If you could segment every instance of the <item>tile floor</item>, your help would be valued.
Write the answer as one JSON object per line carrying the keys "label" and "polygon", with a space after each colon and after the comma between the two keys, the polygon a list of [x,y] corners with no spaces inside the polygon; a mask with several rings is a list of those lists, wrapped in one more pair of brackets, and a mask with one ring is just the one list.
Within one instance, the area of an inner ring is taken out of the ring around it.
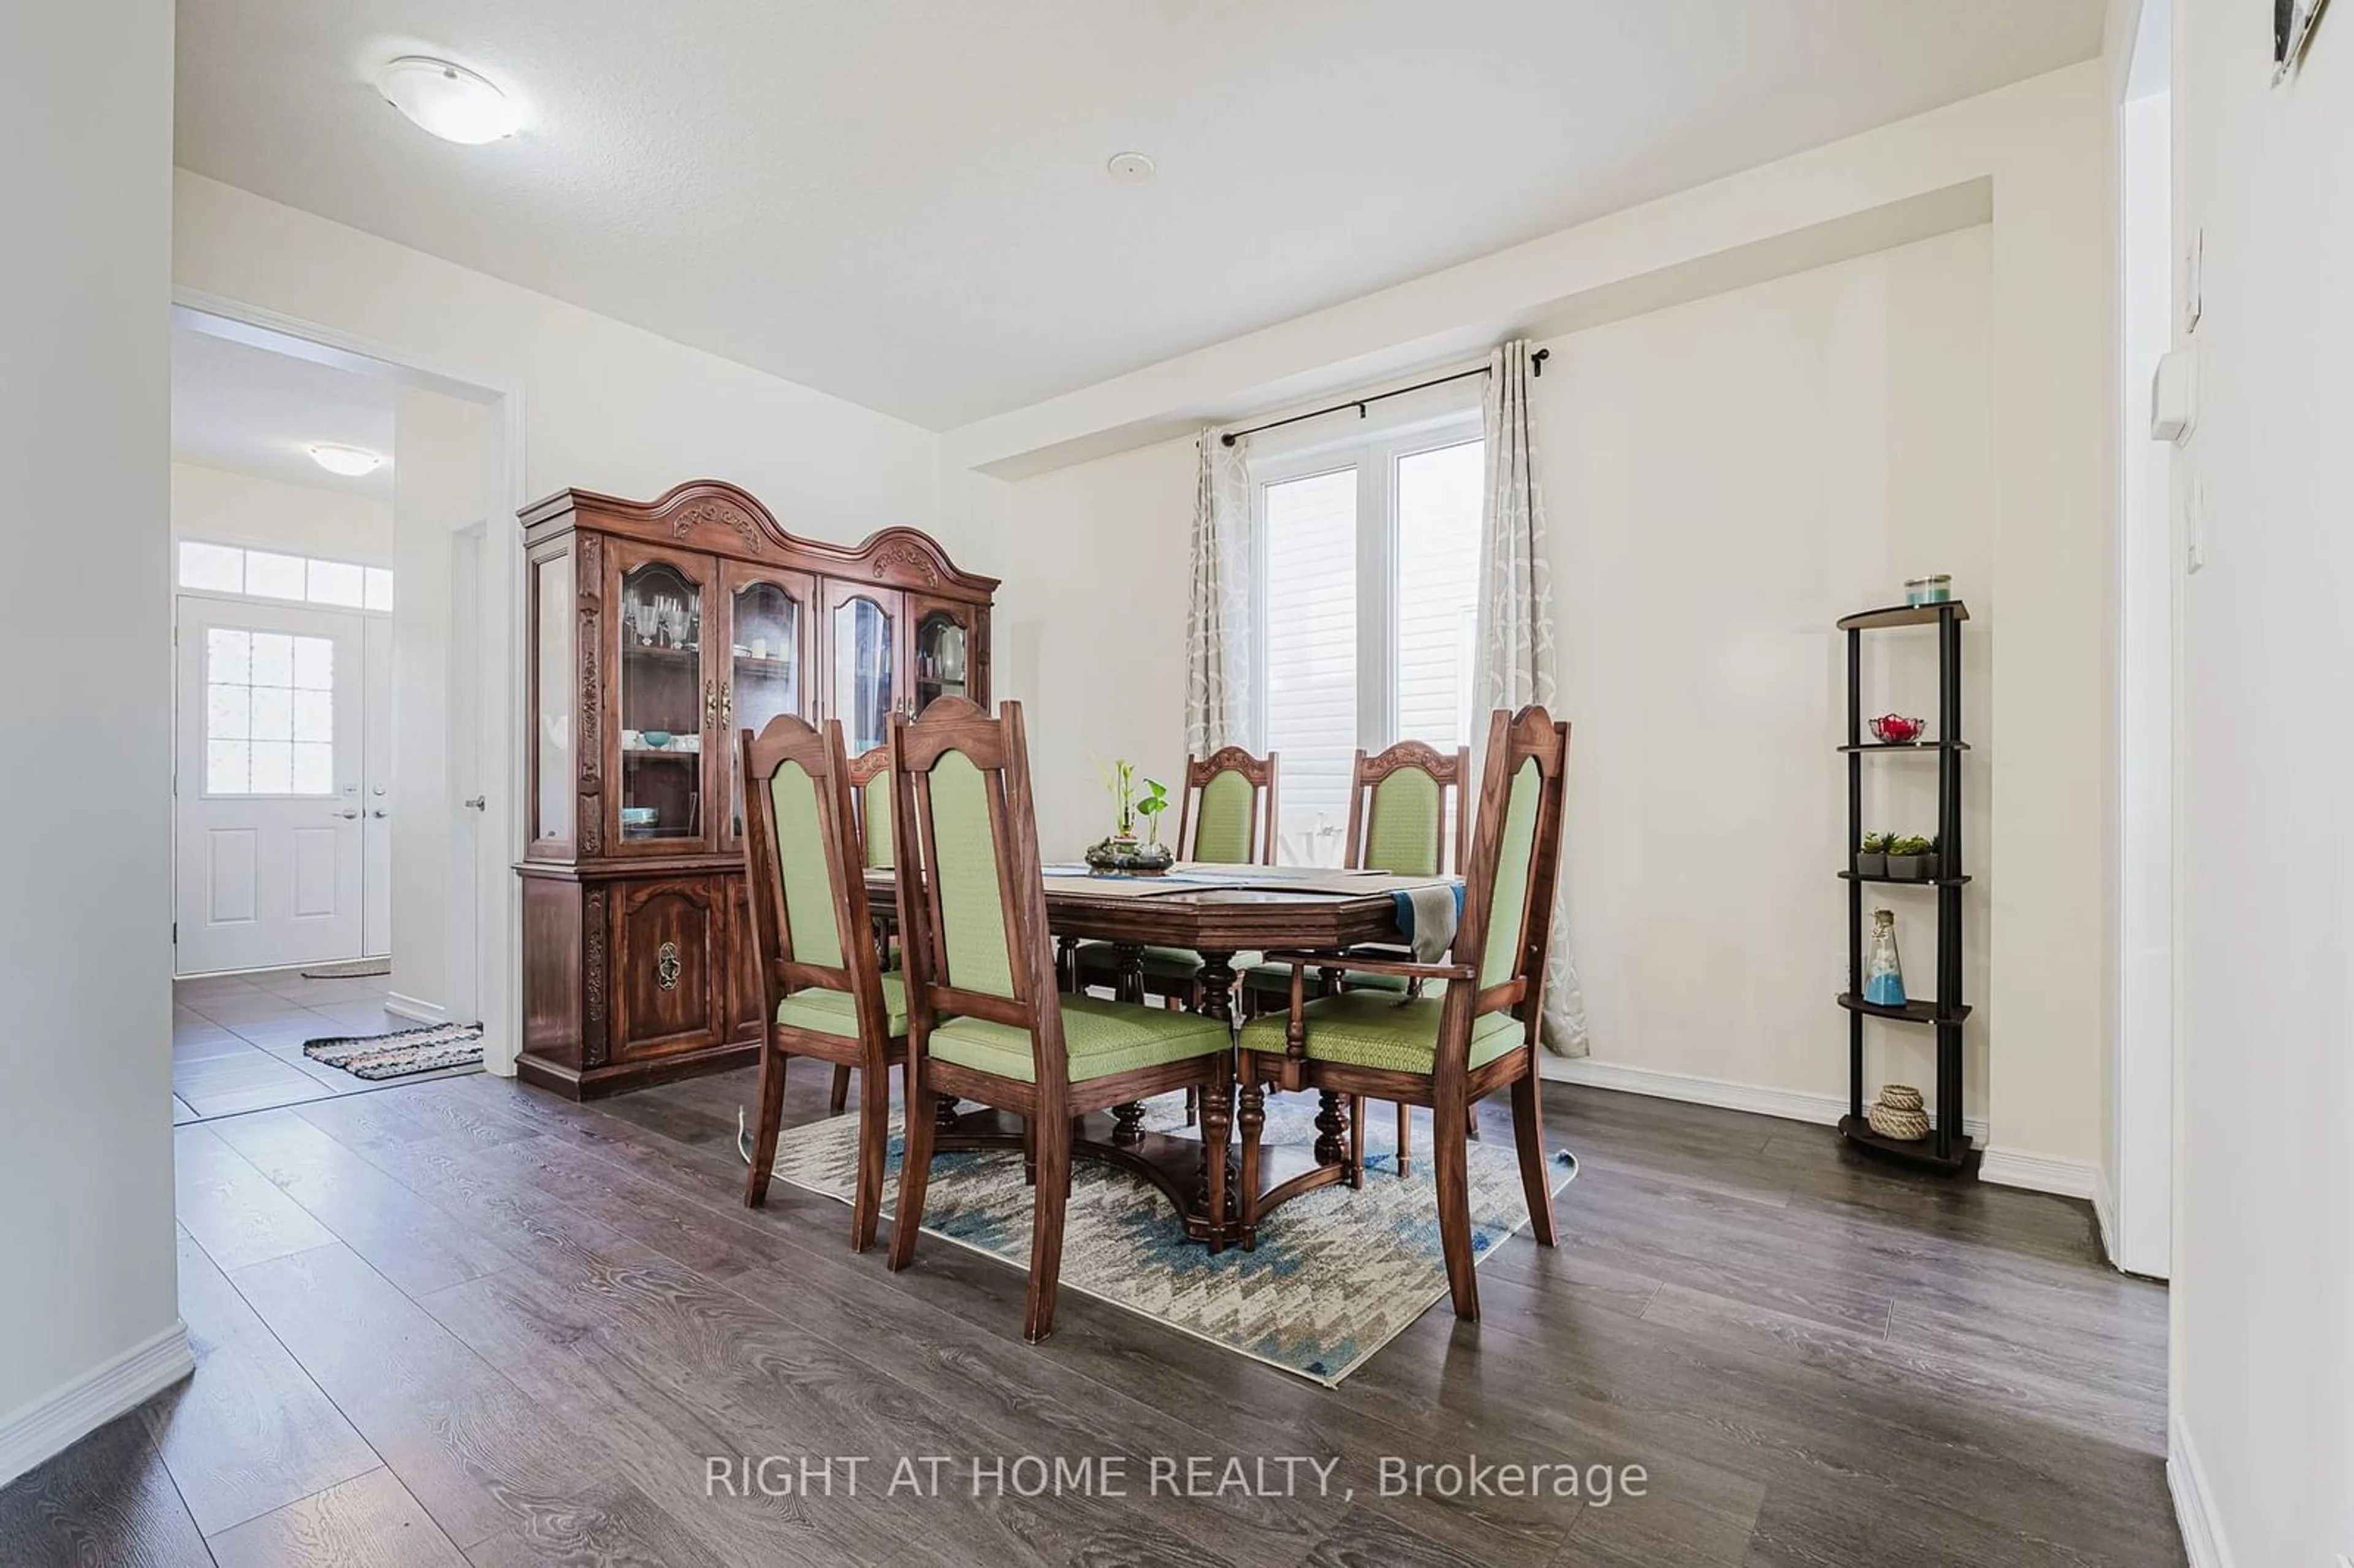
{"label": "tile floor", "polygon": [[[292,969],[176,981],[173,1022],[175,1123],[178,1125],[387,1086],[311,1061],[301,1051],[305,1041],[326,1036],[361,1035],[416,1027],[417,1022],[386,1012],[387,977],[307,980]],[[469,1066],[451,1070],[451,1075],[480,1071]]]}

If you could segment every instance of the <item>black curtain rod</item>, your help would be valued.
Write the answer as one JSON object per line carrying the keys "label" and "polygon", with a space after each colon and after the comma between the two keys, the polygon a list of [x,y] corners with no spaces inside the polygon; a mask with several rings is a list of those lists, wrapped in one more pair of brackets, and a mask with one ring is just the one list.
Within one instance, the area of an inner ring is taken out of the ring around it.
{"label": "black curtain rod", "polygon": [[[1335,405],[1225,434],[1221,438],[1224,446],[1232,447],[1243,437],[1353,408],[1364,418],[1370,404],[1490,373],[1488,366],[1482,366]],[[1531,354],[1532,375],[1541,377],[1543,365],[1550,355],[1550,350],[1541,348]]]}

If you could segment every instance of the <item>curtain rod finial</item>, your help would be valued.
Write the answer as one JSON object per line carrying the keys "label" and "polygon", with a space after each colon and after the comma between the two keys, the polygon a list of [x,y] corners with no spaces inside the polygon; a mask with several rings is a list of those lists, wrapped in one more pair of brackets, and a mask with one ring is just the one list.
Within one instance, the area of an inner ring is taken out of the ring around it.
{"label": "curtain rod finial", "polygon": [[1532,375],[1541,378],[1544,365],[1550,356],[1550,348],[1539,348],[1531,355]]}

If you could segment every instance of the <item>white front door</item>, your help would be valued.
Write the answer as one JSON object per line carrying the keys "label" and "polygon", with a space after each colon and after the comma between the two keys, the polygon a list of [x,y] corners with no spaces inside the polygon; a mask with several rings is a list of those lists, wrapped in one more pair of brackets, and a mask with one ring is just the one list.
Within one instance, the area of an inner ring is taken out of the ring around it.
{"label": "white front door", "polygon": [[177,973],[184,975],[357,959],[363,948],[362,616],[312,608],[231,602],[183,595],[178,607],[176,805]]}
{"label": "white front door", "polygon": [[391,954],[392,849],[395,826],[392,797],[392,707],[393,621],[387,615],[368,617],[364,634],[363,705],[365,796],[362,823],[365,896],[363,952],[370,958]]}

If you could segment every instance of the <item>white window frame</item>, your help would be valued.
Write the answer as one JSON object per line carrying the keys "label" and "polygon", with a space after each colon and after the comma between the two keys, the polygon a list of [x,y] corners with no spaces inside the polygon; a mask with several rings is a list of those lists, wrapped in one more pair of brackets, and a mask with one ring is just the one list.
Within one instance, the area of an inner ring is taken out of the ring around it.
{"label": "white window frame", "polygon": [[1267,748],[1268,669],[1267,577],[1267,492],[1270,487],[1354,468],[1356,471],[1356,744],[1373,753],[1396,741],[1397,523],[1394,505],[1397,469],[1402,460],[1484,439],[1484,422],[1478,404],[1440,408],[1367,420],[1340,435],[1291,443],[1249,459],[1252,507],[1254,747],[1263,754]]}

